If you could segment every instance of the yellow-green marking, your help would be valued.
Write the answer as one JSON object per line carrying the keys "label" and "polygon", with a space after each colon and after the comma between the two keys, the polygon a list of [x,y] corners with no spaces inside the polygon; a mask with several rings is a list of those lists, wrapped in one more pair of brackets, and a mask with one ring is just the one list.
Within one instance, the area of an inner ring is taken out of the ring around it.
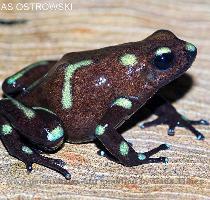
{"label": "yellow-green marking", "polygon": [[61,126],[57,126],[57,127],[48,133],[47,138],[49,141],[56,141],[56,140],[61,138],[62,136],[63,138],[64,132],[64,131],[62,127]]}
{"label": "yellow-green marking", "polygon": [[196,47],[192,44],[191,43],[187,43],[185,47],[187,51],[193,52],[196,51]]}
{"label": "yellow-green marking", "polygon": [[18,72],[12,76],[7,79],[7,83],[9,84],[13,84],[14,82],[20,78],[27,72],[33,68],[34,68],[40,65],[46,65],[49,63],[46,61],[39,61],[41,62],[37,62],[32,64],[28,66],[22,70]]}
{"label": "yellow-green marking", "polygon": [[138,154],[138,159],[141,160],[145,160],[146,158],[145,154],[141,153]]}
{"label": "yellow-green marking", "polygon": [[126,109],[131,109],[132,107],[132,103],[129,99],[122,97],[117,99],[116,99],[113,104],[114,105],[116,105],[122,107]]}
{"label": "yellow-green marking", "polygon": [[7,124],[3,124],[5,125],[2,125],[1,129],[1,133],[4,135],[8,135],[12,133],[13,129],[11,125]]}
{"label": "yellow-green marking", "polygon": [[28,108],[24,105],[18,101],[10,97],[7,98],[10,99],[13,104],[24,113],[25,116],[29,119],[30,119],[34,118],[36,114],[35,113],[32,109]]}
{"label": "yellow-green marking", "polygon": [[91,65],[93,62],[92,60],[86,60],[73,64],[68,65],[65,71],[64,84],[62,91],[62,98],[61,102],[62,102],[63,109],[68,109],[72,107],[72,86],[71,81],[72,83],[72,78],[76,70],[81,68],[87,66]]}
{"label": "yellow-green marking", "polygon": [[105,130],[108,126],[108,124],[103,125],[105,126],[101,125],[98,125],[95,130],[95,134],[99,136],[104,134]]}
{"label": "yellow-green marking", "polygon": [[156,56],[161,56],[162,54],[171,53],[171,49],[167,47],[161,47],[157,49],[155,53]]}
{"label": "yellow-green marking", "polygon": [[22,151],[25,153],[31,155],[29,154],[33,154],[33,152],[30,148],[26,146],[22,146]]}
{"label": "yellow-green marking", "polygon": [[133,54],[127,54],[123,55],[120,59],[120,61],[124,66],[131,67],[135,66],[138,62],[138,61],[137,57]]}
{"label": "yellow-green marking", "polygon": [[127,155],[129,151],[129,147],[127,143],[123,141],[119,144],[121,145],[119,147],[120,153],[121,155],[126,156]]}

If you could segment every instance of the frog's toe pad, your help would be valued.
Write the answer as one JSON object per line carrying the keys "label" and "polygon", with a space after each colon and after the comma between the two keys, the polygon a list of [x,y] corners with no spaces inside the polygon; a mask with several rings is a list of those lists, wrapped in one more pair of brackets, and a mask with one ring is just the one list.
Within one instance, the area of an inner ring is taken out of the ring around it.
{"label": "frog's toe pad", "polygon": [[206,126],[210,125],[209,121],[202,119],[200,121],[201,126],[202,125],[208,125]]}
{"label": "frog's toe pad", "polygon": [[204,140],[205,138],[205,136],[201,134],[200,134],[196,136],[196,139],[199,140]]}
{"label": "frog's toe pad", "polygon": [[67,173],[64,175],[67,180],[70,180],[71,178],[71,174],[69,173]]}
{"label": "frog's toe pad", "polygon": [[30,164],[28,163],[26,163],[26,168],[28,173],[31,173],[33,169],[31,162]]}

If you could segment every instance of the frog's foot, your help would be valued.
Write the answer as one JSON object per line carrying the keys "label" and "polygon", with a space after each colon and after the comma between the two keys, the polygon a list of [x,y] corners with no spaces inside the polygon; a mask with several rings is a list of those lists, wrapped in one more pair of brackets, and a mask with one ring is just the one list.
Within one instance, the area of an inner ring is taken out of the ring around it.
{"label": "frog's foot", "polygon": [[162,144],[159,146],[147,152],[141,153],[136,152],[130,144],[114,129],[106,129],[108,130],[103,133],[103,135],[98,135],[96,136],[102,143],[106,149],[105,151],[103,150],[98,152],[98,155],[100,152],[101,156],[109,157],[108,158],[109,160],[114,161],[120,163],[125,166],[135,166],[144,164],[155,163],[167,163],[169,159],[165,157],[151,158],[151,156],[157,153],[162,150],[166,150],[170,148],[170,145],[166,144]]}
{"label": "frog's foot", "polygon": [[33,170],[32,165],[34,163],[44,166],[55,171],[56,171],[61,174],[67,179],[71,179],[71,176],[69,172],[65,169],[62,167],[65,165],[64,161],[63,161],[59,159],[55,159],[43,156],[34,151],[30,148],[28,146],[22,145],[22,148],[20,149],[21,148],[17,149],[16,147],[15,152],[13,149],[13,154],[9,152],[11,151],[7,148],[9,153],[14,157],[18,158],[20,160],[25,163],[27,171],[30,172]]}
{"label": "frog's foot", "polygon": [[163,124],[168,125],[168,135],[173,136],[175,133],[175,128],[178,127],[183,127],[189,130],[195,135],[198,140],[201,140],[205,138],[203,134],[193,127],[193,125],[209,125],[209,122],[205,120],[201,119],[202,120],[190,120],[185,117],[177,112],[175,108],[173,107],[174,108],[170,108],[166,111],[167,110],[161,110],[165,112],[162,112],[154,113],[158,115],[158,118],[152,121],[140,124],[140,128],[145,128],[149,127]]}
{"label": "frog's foot", "polygon": [[[149,158],[153,155],[157,153],[162,150],[166,150],[170,148],[172,146],[168,144],[161,144],[161,145],[147,152],[142,153],[138,153],[138,159],[141,160],[141,164],[150,163],[157,163],[159,162],[168,163],[168,158],[164,157],[154,158]],[[115,162],[119,163],[119,161],[115,159],[116,158],[105,149],[104,150],[100,150],[96,153],[99,155],[103,157],[105,157],[110,160]],[[132,146],[132,144],[128,142],[126,143],[129,143],[127,144]],[[139,165],[139,162],[137,162],[138,164],[136,165]]]}

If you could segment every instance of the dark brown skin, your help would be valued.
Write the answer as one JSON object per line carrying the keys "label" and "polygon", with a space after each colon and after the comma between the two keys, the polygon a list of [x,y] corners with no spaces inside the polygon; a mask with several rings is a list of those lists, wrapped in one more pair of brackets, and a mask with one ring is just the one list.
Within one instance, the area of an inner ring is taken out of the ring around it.
{"label": "dark brown skin", "polygon": [[[60,61],[49,61],[35,64],[35,66],[30,67],[20,73],[6,79],[2,87],[5,94],[10,95],[0,101],[0,108],[1,112],[0,123],[2,130],[1,139],[10,154],[16,157],[26,163],[28,170],[32,170],[32,163],[36,162],[59,172],[69,179],[70,175],[67,171],[62,168],[63,162],[59,160],[54,160],[41,156],[36,149],[41,149],[47,151],[55,150],[66,140],[72,143],[78,143],[96,140],[100,141],[103,145],[108,153],[112,155],[115,160],[126,166],[132,166],[155,162],[166,162],[167,158],[164,157],[154,158],[149,157],[160,151],[170,148],[167,144],[163,144],[156,148],[148,152],[142,154],[136,152],[132,147],[116,130],[123,122],[141,107],[162,87],[181,75],[190,67],[196,56],[197,52],[195,46],[179,39],[170,31],[160,30],[151,35],[143,41],[123,44],[90,51],[68,53],[62,57]],[[192,124],[208,124],[205,120],[191,121],[185,119],[176,111],[174,107],[167,102],[161,97],[157,97],[159,102],[165,103],[158,107],[155,113],[159,116],[158,120],[143,125],[142,128],[152,125],[157,125],[163,123],[169,125],[169,134],[172,135],[177,124],[191,130],[200,140],[204,138],[202,134],[192,127]],[[22,146],[26,146],[22,140],[22,137],[28,139],[31,143],[29,146],[33,149],[22,148]],[[173,116],[167,121],[167,111]],[[40,107],[51,110],[34,109],[34,107]],[[11,128],[5,125],[13,124]],[[8,140],[13,141],[9,143]]]}

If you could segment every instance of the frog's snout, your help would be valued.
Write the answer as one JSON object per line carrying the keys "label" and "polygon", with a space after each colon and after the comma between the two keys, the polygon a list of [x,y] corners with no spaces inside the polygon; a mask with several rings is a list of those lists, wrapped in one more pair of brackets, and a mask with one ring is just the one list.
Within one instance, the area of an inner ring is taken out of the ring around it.
{"label": "frog's snout", "polygon": [[185,51],[186,50],[189,57],[189,59],[192,63],[193,62],[197,54],[197,49],[194,45],[190,43],[186,43],[185,47]]}

